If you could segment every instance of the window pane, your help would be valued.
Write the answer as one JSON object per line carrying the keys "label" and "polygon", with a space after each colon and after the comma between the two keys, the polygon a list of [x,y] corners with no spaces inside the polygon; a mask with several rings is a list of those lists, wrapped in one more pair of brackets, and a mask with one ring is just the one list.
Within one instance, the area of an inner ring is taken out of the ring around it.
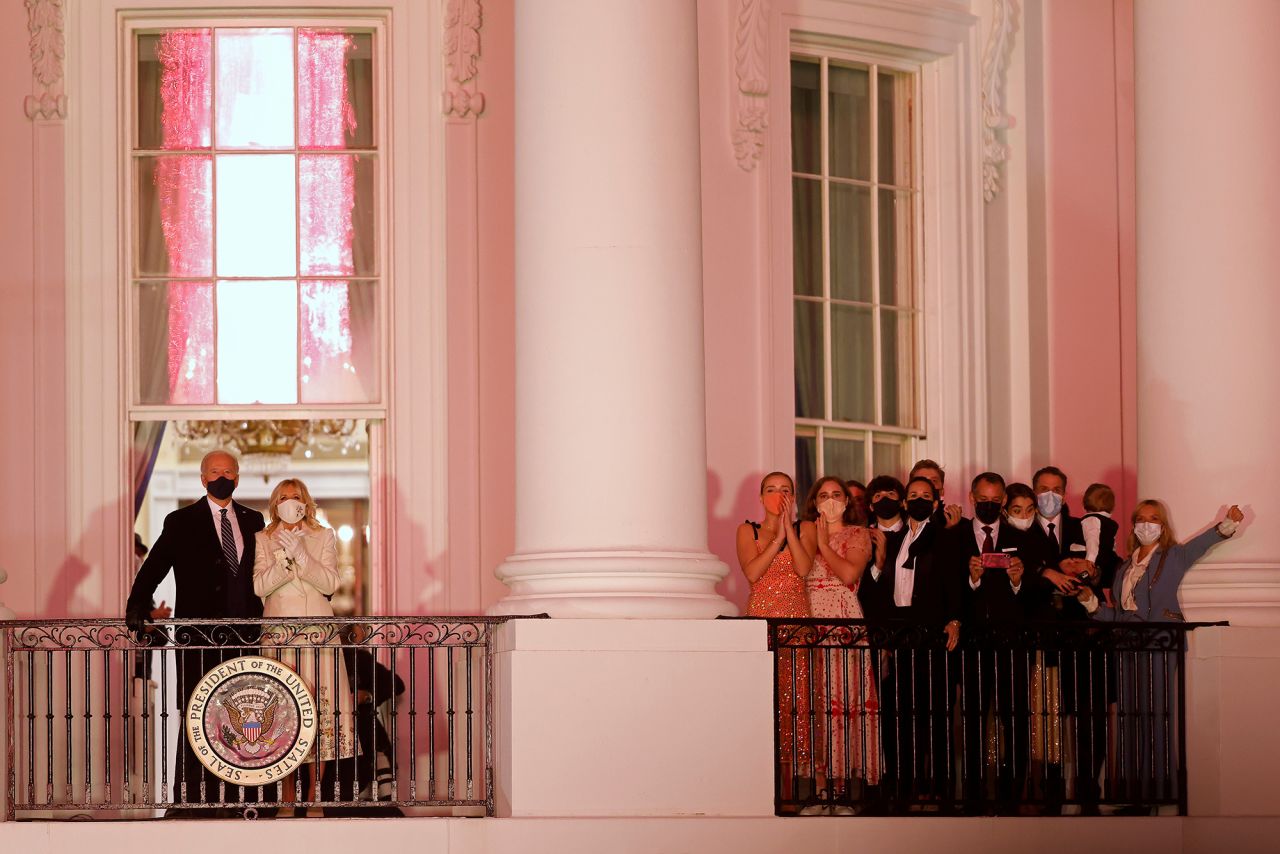
{"label": "window pane", "polygon": [[879,286],[881,302],[890,305],[909,306],[913,304],[913,280],[914,258],[912,244],[912,194],[905,191],[879,190],[878,194],[879,216]]}
{"label": "window pane", "polygon": [[295,157],[291,155],[239,155],[218,155],[216,166],[217,275],[222,276],[292,276],[296,273],[297,257],[295,211]]}
{"label": "window pane", "polygon": [[884,183],[907,186],[912,184],[912,167],[913,135],[911,130],[909,103],[911,91],[911,75],[880,68],[877,78],[878,100],[877,104],[878,166],[879,180]]}
{"label": "window pane", "polygon": [[829,431],[824,438],[824,476],[835,476],[844,481],[854,479],[866,482],[865,439],[833,437]]}
{"label": "window pane", "polygon": [[301,285],[301,399],[305,403],[346,402],[376,402],[378,398],[376,353],[377,345],[376,282],[304,281]]}
{"label": "window pane", "polygon": [[298,34],[298,147],[313,149],[370,148],[373,144],[373,119],[372,34],[357,34],[328,30],[299,29]]}
{"label": "window pane", "polygon": [[211,282],[149,282],[137,285],[136,300],[138,337],[135,349],[139,401],[144,404],[214,404],[214,329],[213,286]]}
{"label": "window pane", "polygon": [[294,141],[294,77],[293,32],[288,29],[218,29],[216,35],[217,52],[216,99],[217,146],[221,148],[292,148]]}
{"label": "window pane", "polygon": [[217,378],[218,402],[224,404],[297,403],[297,287],[294,281],[260,281],[238,282],[220,281],[217,285]]}
{"label": "window pane", "polygon": [[870,422],[874,419],[873,345],[871,308],[832,305],[832,343],[833,421]]}
{"label": "window pane", "polygon": [[816,440],[815,436],[797,435],[795,440],[796,456],[796,467],[795,478],[797,494],[801,496],[806,495],[808,490],[817,477]]}
{"label": "window pane", "polygon": [[822,292],[822,242],[821,181],[817,179],[793,178],[793,287],[796,294],[820,296]]}
{"label": "window pane", "polygon": [[820,67],[817,62],[793,59],[791,63],[791,93],[792,171],[817,175],[821,173],[820,134],[821,130],[820,107]]}
{"label": "window pane", "polygon": [[303,155],[299,157],[300,257],[302,275],[368,276],[375,274],[375,203],[374,194],[376,169],[373,157],[339,154]]}
{"label": "window pane", "polygon": [[794,348],[796,411],[797,417],[812,418],[825,418],[823,384],[823,330],[822,307],[820,303],[796,300],[794,304]]}
{"label": "window pane", "polygon": [[871,204],[871,191],[867,188],[831,182],[830,187],[830,210],[831,296],[836,299],[870,302],[872,293]]}
{"label": "window pane", "polygon": [[904,462],[904,452],[905,442],[894,438],[884,439],[876,435],[873,442],[873,460],[874,476],[887,474],[900,478],[905,474],[906,466]]}
{"label": "window pane", "polygon": [[209,147],[211,142],[211,30],[182,30],[139,35],[137,41],[137,143],[139,148],[176,150]]}
{"label": "window pane", "polygon": [[882,309],[881,318],[882,409],[883,423],[890,426],[916,427],[913,386],[915,371],[912,313],[907,311]]}
{"label": "window pane", "polygon": [[870,180],[869,69],[840,66],[832,63],[828,67],[828,96],[829,168],[831,176],[864,180]]}
{"label": "window pane", "polygon": [[157,157],[139,157],[136,162],[136,178],[137,230],[135,236],[135,271],[140,275],[195,277],[212,275],[212,157],[197,155],[180,155]]}

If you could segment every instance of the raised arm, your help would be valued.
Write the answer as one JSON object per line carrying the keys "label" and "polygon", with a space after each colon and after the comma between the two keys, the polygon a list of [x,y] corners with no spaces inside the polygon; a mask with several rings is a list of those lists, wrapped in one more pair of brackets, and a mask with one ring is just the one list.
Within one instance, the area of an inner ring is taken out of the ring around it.
{"label": "raised arm", "polygon": [[258,597],[265,599],[285,584],[292,580],[293,576],[283,561],[277,561],[273,553],[282,549],[264,532],[255,533],[254,592]]}
{"label": "raised arm", "polygon": [[750,524],[744,523],[739,526],[737,533],[737,552],[740,566],[749,583],[753,584],[763,576],[780,550],[785,540],[785,535],[782,531],[757,554],[755,545],[756,539]]}
{"label": "raised arm", "polygon": [[339,575],[337,569],[337,545],[336,534],[332,528],[326,528],[321,533],[321,550],[318,560],[303,546],[299,548],[299,567],[298,576],[304,581],[317,589],[322,595],[330,596],[337,590],[339,583]]}
{"label": "raised arm", "polygon": [[135,630],[140,630],[149,619],[154,593],[158,586],[172,568],[178,542],[178,536],[174,530],[173,513],[165,519],[162,532],[134,578],[125,607],[126,619]]}

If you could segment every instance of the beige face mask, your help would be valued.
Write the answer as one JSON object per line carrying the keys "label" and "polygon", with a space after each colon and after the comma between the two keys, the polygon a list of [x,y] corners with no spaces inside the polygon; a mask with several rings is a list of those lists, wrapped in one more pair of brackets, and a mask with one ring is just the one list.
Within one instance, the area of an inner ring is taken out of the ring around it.
{"label": "beige face mask", "polygon": [[832,498],[828,498],[818,504],[818,510],[826,521],[830,524],[840,521],[847,507],[847,501],[842,501]]}
{"label": "beige face mask", "polygon": [[304,518],[306,513],[306,506],[302,501],[295,499],[288,499],[279,503],[276,508],[276,517],[289,524],[296,524]]}

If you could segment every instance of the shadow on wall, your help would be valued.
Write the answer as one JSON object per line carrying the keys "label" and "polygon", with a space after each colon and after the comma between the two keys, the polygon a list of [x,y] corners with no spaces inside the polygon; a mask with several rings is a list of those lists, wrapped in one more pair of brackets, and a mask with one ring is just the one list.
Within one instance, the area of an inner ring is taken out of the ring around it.
{"label": "shadow on wall", "polygon": [[753,473],[737,485],[733,500],[725,514],[718,513],[724,491],[722,478],[715,471],[707,470],[708,519],[708,549],[728,565],[729,571],[726,576],[717,586],[717,592],[737,607],[741,613],[745,613],[746,604],[750,591],[748,583],[739,566],[736,549],[736,534],[738,526],[748,519],[759,520],[763,515],[759,497],[759,481],[765,472]]}
{"label": "shadow on wall", "polygon": [[[56,571],[40,612],[28,616],[40,618],[113,617],[123,616],[125,603],[123,598],[119,601],[107,601],[106,597],[114,595],[116,586],[104,582],[116,572],[123,576],[123,588],[125,597],[133,580],[132,541],[131,533],[126,539],[125,532],[111,530],[118,526],[120,520],[133,517],[126,510],[126,502],[122,500],[115,504],[104,505],[94,512],[76,544],[66,555]],[[110,562],[100,570],[102,574],[97,580],[97,590],[85,588],[94,573],[92,564],[82,556],[95,544],[112,542],[113,534],[119,537],[119,563]]]}

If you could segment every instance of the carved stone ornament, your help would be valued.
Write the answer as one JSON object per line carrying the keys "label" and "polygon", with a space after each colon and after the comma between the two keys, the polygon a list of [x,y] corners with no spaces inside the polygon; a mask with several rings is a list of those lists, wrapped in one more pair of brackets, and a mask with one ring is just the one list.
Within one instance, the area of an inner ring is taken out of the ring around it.
{"label": "carved stone ornament", "polygon": [[472,115],[478,116],[484,111],[485,96],[477,89],[476,82],[480,52],[480,32],[482,25],[482,6],[480,0],[447,0],[445,11],[445,40],[446,86],[443,96],[443,111],[448,116],[462,118]]}
{"label": "carved stone ornament", "polygon": [[994,0],[992,7],[992,28],[984,51],[982,72],[983,146],[983,195],[987,202],[992,202],[1001,189],[1000,165],[1008,160],[1012,153],[1009,145],[1003,141],[1001,131],[1015,126],[1015,119],[1005,113],[1003,104],[1005,79],[1017,25],[1017,8],[1015,0]]}
{"label": "carved stone ornament", "polygon": [[28,16],[28,27],[30,34],[29,48],[33,73],[34,92],[23,100],[26,117],[33,119],[66,119],[67,99],[62,90],[63,84],[65,49],[64,26],[64,0],[25,0]]}
{"label": "carved stone ornament", "polygon": [[737,86],[737,106],[735,124],[732,136],[735,154],[739,166],[746,171],[753,171],[763,150],[768,121],[767,106],[768,84],[767,61],[767,15],[766,0],[741,0],[736,22],[734,64]]}

